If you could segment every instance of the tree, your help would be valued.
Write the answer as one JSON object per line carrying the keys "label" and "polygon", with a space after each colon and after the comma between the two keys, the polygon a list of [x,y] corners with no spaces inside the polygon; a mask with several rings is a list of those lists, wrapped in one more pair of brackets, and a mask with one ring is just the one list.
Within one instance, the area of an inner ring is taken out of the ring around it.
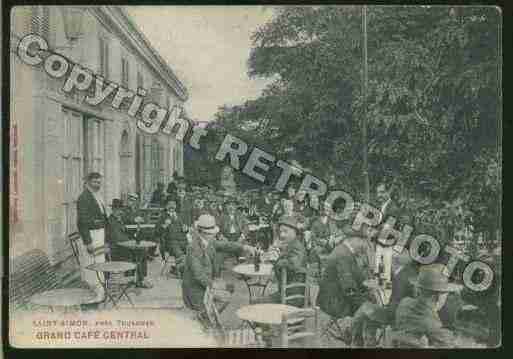
{"label": "tree", "polygon": [[[499,13],[495,7],[466,7],[458,8],[423,6],[374,6],[368,8],[368,46],[369,72],[368,101],[370,178],[375,184],[385,177],[393,180],[404,206],[411,211],[420,211],[419,202],[451,217],[451,211],[442,212],[451,203],[457,202],[472,214],[468,216],[476,229],[492,232],[497,226],[500,181],[485,178],[497,178],[500,169],[498,116],[499,100]],[[312,168],[316,174],[327,175],[326,170],[335,170],[348,190],[358,196],[363,186],[361,171],[361,10],[355,6],[282,7],[272,21],[265,24],[252,35],[253,47],[248,62],[250,76],[272,78],[273,82],[258,99],[237,106],[221,108],[216,121],[223,129],[279,156],[295,155],[304,166]],[[448,223],[457,223],[455,219],[441,218]]]}

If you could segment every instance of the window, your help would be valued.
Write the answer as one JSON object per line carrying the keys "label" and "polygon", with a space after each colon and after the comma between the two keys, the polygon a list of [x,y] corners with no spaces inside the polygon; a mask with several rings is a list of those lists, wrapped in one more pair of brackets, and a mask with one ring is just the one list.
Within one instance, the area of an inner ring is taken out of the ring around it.
{"label": "window", "polygon": [[164,154],[163,147],[158,140],[154,138],[151,143],[151,180],[152,188],[156,188],[157,182],[164,182],[164,167],[163,169],[164,161]]}
{"label": "window", "polygon": [[121,82],[124,87],[128,88],[129,86],[129,63],[127,59],[123,58],[121,60]]}
{"label": "window", "polygon": [[175,147],[173,151],[174,153],[174,163],[175,171],[180,175],[182,175],[181,164],[181,146],[182,146],[181,142],[177,141],[176,142]]}
{"label": "window", "polygon": [[104,136],[105,127],[103,121],[96,118],[88,118],[85,124],[86,128],[86,153],[87,159],[84,169],[86,174],[93,171],[98,172],[104,175],[104,148],[105,134]]}
{"label": "window", "polygon": [[63,199],[63,227],[67,235],[77,230],[76,225],[77,218],[76,207],[76,202],[83,188],[84,166],[85,143],[84,138],[84,121],[82,115],[78,112],[66,109],[63,109],[62,114],[63,114],[64,146],[62,153],[63,171],[64,176],[63,181],[64,190]]}
{"label": "window", "polygon": [[10,186],[10,223],[14,224],[18,223],[19,219],[19,214],[18,210],[19,202],[19,190],[18,185],[19,185],[18,162],[18,129],[17,124],[13,124],[11,128],[11,135],[10,133],[11,143],[10,147],[11,151],[11,162],[10,177],[11,181]]}
{"label": "window", "polygon": [[100,37],[99,40],[99,61],[100,65],[99,67],[99,71],[104,77],[107,80],[109,76],[109,51],[108,42],[106,38]]}
{"label": "window", "polygon": [[140,88],[144,88],[144,81],[142,73],[139,70],[137,73],[137,87]]}

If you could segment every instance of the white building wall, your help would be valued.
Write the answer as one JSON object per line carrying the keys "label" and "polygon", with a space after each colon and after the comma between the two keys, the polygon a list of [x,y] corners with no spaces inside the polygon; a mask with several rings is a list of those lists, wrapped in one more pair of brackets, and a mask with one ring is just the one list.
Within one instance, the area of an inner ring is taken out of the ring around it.
{"label": "white building wall", "polygon": [[[63,202],[65,187],[62,154],[64,144],[63,107],[78,111],[87,117],[93,117],[103,120],[105,133],[104,150],[104,186],[105,202],[108,206],[114,198],[121,197],[120,154],[120,142],[123,131],[127,130],[129,137],[129,146],[132,157],[128,170],[130,191],[136,191],[136,122],[123,111],[110,108],[109,101],[95,108],[82,102],[83,94],[75,101],[62,93],[63,79],[51,80],[41,67],[34,68],[21,62],[15,53],[17,40],[13,38],[11,52],[11,112],[13,123],[18,124],[19,142],[18,148],[19,194],[18,213],[21,221],[12,226],[10,256],[14,257],[37,247],[47,252],[50,258],[58,261],[60,252],[66,245],[66,224],[64,220]],[[99,73],[99,36],[106,36],[110,39],[109,70],[108,80],[121,83],[121,55],[125,56],[130,62],[129,85],[134,91],[137,86],[137,70],[142,69],[145,89],[149,91],[156,77],[145,61],[137,56],[130,47],[122,44],[117,36],[101,24],[92,12],[86,11],[84,17],[84,36],[78,40],[75,48],[71,49],[64,35],[63,18],[59,8],[52,7],[50,13],[50,44],[56,51]],[[158,135],[164,150],[165,179],[167,183],[176,164],[171,155],[175,141],[164,135]],[[13,32],[19,36],[26,35],[28,27],[27,18],[31,15],[27,8],[14,8],[12,26]],[[151,184],[148,172],[151,168],[150,157],[146,156],[145,163],[140,164],[143,178]],[[166,95],[170,96],[172,105],[181,101],[169,88],[165,88]],[[148,183],[143,184],[148,191]]]}

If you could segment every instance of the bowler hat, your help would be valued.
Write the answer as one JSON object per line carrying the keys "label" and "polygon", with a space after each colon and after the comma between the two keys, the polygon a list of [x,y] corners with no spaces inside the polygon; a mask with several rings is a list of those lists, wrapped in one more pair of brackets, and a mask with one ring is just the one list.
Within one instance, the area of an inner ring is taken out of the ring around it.
{"label": "bowler hat", "polygon": [[116,198],[115,197],[112,201],[111,207],[114,211],[114,209],[118,209],[123,208],[123,204],[121,200]]}
{"label": "bowler hat", "polygon": [[279,225],[284,225],[292,228],[298,231],[300,230],[300,227],[298,222],[295,217],[289,216],[283,216],[279,219],[278,224]]}
{"label": "bowler hat", "polygon": [[212,234],[216,234],[219,232],[219,228],[216,224],[216,222],[215,218],[211,215],[207,214],[202,214],[204,215],[199,216],[198,220],[195,222],[197,229],[201,232]]}
{"label": "bowler hat", "polygon": [[459,291],[463,286],[453,283],[449,283],[447,275],[442,272],[445,266],[437,263],[438,264],[433,264],[427,265],[420,267],[419,272],[417,278],[410,279],[410,283],[418,287],[429,290],[433,291],[442,292],[450,292]]}

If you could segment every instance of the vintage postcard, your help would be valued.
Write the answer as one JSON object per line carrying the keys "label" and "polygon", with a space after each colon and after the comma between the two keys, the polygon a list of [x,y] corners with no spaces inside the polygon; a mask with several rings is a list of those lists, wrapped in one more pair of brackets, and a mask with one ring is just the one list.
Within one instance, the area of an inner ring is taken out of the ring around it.
{"label": "vintage postcard", "polygon": [[9,199],[8,343],[12,348],[178,348],[203,347],[271,348],[495,348],[501,346],[502,12],[497,6],[325,6],[34,6],[5,7],[10,14],[9,59],[9,153]]}

